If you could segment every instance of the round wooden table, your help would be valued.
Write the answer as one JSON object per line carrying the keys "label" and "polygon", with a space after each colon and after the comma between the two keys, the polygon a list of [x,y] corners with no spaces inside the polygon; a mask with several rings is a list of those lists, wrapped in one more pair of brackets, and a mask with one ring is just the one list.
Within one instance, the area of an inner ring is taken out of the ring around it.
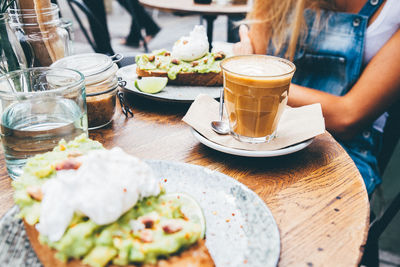
{"label": "round wooden table", "polygon": [[213,33],[213,26],[214,22],[218,15],[226,15],[230,16],[235,15],[242,15],[247,13],[251,8],[247,5],[242,4],[240,5],[233,5],[229,4],[225,5],[220,5],[214,2],[210,4],[195,4],[193,0],[138,0],[142,5],[146,7],[158,9],[165,12],[170,12],[188,14],[197,14],[203,16],[207,23],[207,33],[208,39],[210,46],[210,52],[212,47]]}
{"label": "round wooden table", "polygon": [[[236,179],[257,193],[271,209],[280,231],[281,243],[281,252],[279,266],[356,266],[360,261],[369,225],[369,201],[363,181],[356,167],[345,151],[328,133],[318,136],[310,146],[303,150],[290,155],[273,158],[246,158],[221,153],[204,146],[194,139],[188,126],[181,121],[189,105],[156,102],[128,94],[128,102],[133,108],[134,117],[127,119],[120,111],[115,115],[114,120],[108,127],[90,132],[90,137],[103,143],[106,148],[120,146],[127,152],[140,158],[176,161],[200,165],[226,174]],[[6,172],[4,154],[1,154],[0,164],[0,217],[13,205],[11,181]]]}

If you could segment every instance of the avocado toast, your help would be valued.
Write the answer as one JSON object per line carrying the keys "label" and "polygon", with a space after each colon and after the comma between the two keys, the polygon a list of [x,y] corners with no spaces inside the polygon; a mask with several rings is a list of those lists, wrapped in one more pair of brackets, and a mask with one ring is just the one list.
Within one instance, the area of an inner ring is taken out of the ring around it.
{"label": "avocado toast", "polygon": [[152,76],[159,77],[168,77],[169,84],[196,86],[217,86],[222,85],[223,81],[222,72],[220,66],[220,61],[225,58],[224,52],[210,53],[208,39],[205,28],[201,25],[196,25],[188,36],[183,36],[174,43],[171,52],[161,49],[149,54],[138,55],[135,59],[137,67],[136,72],[139,77],[148,77]]}
{"label": "avocado toast", "polygon": [[14,198],[20,209],[19,217],[23,218],[28,236],[34,249],[44,266],[66,266],[70,267],[89,266],[214,266],[203,239],[205,225],[201,210],[197,203],[186,194],[166,194],[152,174],[151,169],[143,162],[127,154],[120,149],[105,150],[100,143],[90,140],[83,135],[68,143],[62,141],[53,151],[30,158],[24,169],[24,173],[13,185],[15,192]]}
{"label": "avocado toast", "polygon": [[219,65],[221,61],[225,56],[224,52],[214,53],[208,52],[200,58],[190,61],[180,60],[171,55],[171,52],[164,50],[157,50],[150,54],[137,55],[135,59],[137,66],[136,72],[139,77],[149,77],[153,76],[158,77],[168,77],[169,83],[179,85],[206,86],[215,86],[222,85],[223,79],[221,69]]}

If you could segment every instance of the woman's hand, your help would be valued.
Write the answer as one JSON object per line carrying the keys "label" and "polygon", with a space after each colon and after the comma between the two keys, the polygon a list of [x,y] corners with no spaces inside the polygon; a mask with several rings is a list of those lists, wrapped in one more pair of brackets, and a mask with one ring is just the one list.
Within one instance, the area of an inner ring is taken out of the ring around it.
{"label": "woman's hand", "polygon": [[239,30],[240,42],[234,44],[233,49],[233,53],[236,55],[241,55],[254,54],[254,51],[253,46],[251,40],[249,36],[249,31],[247,26],[243,24],[239,27]]}

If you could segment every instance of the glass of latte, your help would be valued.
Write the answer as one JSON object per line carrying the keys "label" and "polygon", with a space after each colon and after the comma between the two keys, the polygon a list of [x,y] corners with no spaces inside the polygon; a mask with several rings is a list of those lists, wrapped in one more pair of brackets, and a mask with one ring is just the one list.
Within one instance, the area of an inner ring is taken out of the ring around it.
{"label": "glass of latte", "polygon": [[276,135],[276,131],[278,123],[287,103],[290,84],[295,70],[295,65],[288,60],[277,57],[262,55],[243,55],[228,58],[221,62],[221,67],[223,71],[224,81],[224,97],[225,105],[228,115],[231,134],[240,141],[252,143],[257,143],[270,142]]}

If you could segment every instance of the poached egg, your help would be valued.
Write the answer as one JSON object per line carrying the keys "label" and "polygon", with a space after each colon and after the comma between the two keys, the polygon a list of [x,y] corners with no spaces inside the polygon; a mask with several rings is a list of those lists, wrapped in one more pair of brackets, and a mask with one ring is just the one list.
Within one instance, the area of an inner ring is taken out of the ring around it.
{"label": "poached egg", "polygon": [[176,41],[172,49],[172,57],[185,61],[193,61],[202,57],[208,52],[209,48],[208,38],[204,26],[196,25],[192,31],[190,32],[189,36],[185,36],[181,37],[178,41]]}
{"label": "poached egg", "polygon": [[114,222],[122,215],[134,206],[137,202],[143,198],[151,196],[157,196],[160,192],[160,186],[151,169],[146,163],[126,153],[121,149],[117,147],[110,150],[94,150],[85,155],[74,159],[82,164],[78,169],[58,170],[55,178],[50,179],[42,186],[43,198],[41,203],[40,220],[36,227],[39,232],[48,237],[50,241],[57,241],[61,238],[68,227],[72,219],[75,212],[81,213],[85,215],[98,225],[104,225]]}

